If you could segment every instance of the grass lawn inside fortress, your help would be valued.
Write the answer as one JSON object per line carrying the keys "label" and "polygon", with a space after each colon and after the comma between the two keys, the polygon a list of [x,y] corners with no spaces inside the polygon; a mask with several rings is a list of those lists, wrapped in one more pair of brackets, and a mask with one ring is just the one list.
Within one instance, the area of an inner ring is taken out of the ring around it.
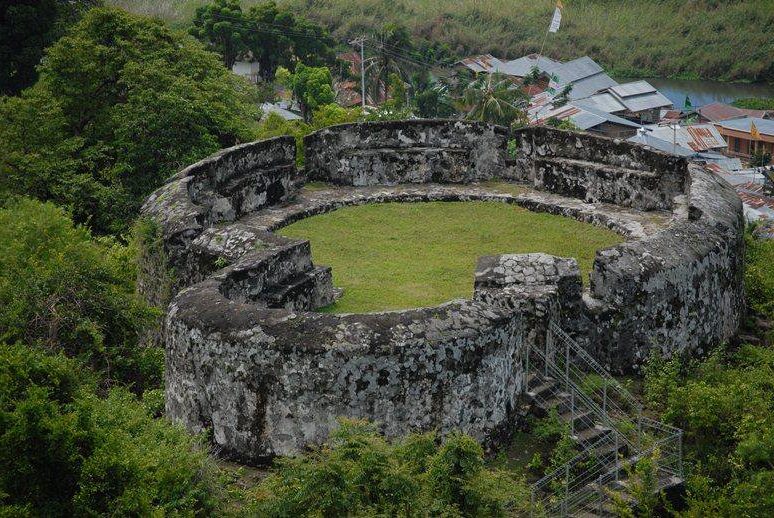
{"label": "grass lawn inside fortress", "polygon": [[335,286],[345,289],[343,297],[321,311],[338,313],[369,312],[431,306],[457,298],[472,297],[474,269],[477,258],[483,255],[541,252],[578,260],[586,284],[596,251],[623,242],[623,237],[611,231],[569,218],[530,211],[514,205],[492,202],[433,202],[428,203],[389,203],[347,207],[325,214],[304,219],[280,230],[284,236],[310,239],[314,263],[332,266]]}

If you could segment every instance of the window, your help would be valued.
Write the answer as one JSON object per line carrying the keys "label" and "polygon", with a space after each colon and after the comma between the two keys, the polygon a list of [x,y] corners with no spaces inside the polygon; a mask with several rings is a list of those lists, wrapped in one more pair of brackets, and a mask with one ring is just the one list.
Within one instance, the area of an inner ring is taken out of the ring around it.
{"label": "window", "polygon": [[731,137],[731,139],[733,142],[733,148],[734,152],[738,153],[740,150],[740,139],[735,137]]}

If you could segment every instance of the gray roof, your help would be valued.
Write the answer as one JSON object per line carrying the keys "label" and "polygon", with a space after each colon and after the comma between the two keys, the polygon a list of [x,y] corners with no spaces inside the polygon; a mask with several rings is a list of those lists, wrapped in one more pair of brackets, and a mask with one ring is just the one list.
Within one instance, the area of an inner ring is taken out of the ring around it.
{"label": "gray roof", "polygon": [[609,113],[613,113],[626,110],[626,107],[618,101],[615,98],[612,94],[605,92],[590,97],[582,101],[588,105]]}
{"label": "gray roof", "polygon": [[[572,87],[569,97],[572,100],[584,99],[589,97],[602,90],[619,84],[603,72],[577,80],[571,83]],[[560,82],[555,89],[558,93],[565,87],[566,83]]]}
{"label": "gray roof", "polygon": [[497,71],[509,75],[520,77],[524,77],[529,74],[532,68],[536,66],[542,72],[550,72],[558,66],[562,66],[560,62],[551,59],[544,56],[539,56],[535,54],[531,54],[510,61],[506,61],[497,67]]}
{"label": "gray roof", "polygon": [[637,134],[628,139],[628,141],[648,146],[658,150],[679,156],[693,156],[697,153],[689,149],[679,145],[673,146],[673,142],[656,137],[651,134],[647,133],[643,135],[640,131]]}
{"label": "gray roof", "polygon": [[264,103],[260,106],[262,111],[266,116],[270,113],[275,113],[281,117],[286,120],[302,120],[302,117],[283,107],[276,104],[268,103]]}
{"label": "gray roof", "polygon": [[616,124],[633,128],[640,128],[641,125],[626,119],[598,109],[592,105],[588,105],[582,101],[577,101],[570,104],[581,110],[581,112],[571,117],[574,123],[582,129],[589,129],[605,122]]}
{"label": "gray roof", "polygon": [[558,76],[558,82],[562,84],[566,84],[604,72],[601,66],[587,56],[586,56],[564,63],[551,71]]}
{"label": "gray roof", "polygon": [[761,134],[765,134],[770,136],[774,136],[774,120],[752,117],[743,117],[741,118],[730,119],[717,122],[715,123],[724,128],[749,133],[753,122]]}
{"label": "gray roof", "polygon": [[638,81],[609,87],[610,94],[614,97],[631,112],[635,113],[647,110],[673,106],[672,102],[646,81]]}

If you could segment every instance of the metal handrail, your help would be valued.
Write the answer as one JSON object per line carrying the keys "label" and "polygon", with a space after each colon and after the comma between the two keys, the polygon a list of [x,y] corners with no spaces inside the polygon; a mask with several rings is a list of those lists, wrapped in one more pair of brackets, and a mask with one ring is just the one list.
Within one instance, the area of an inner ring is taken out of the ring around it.
{"label": "metal handrail", "polygon": [[[559,385],[559,392],[551,395],[565,394],[570,397],[571,411],[571,431],[577,419],[585,425],[604,425],[609,431],[592,443],[583,445],[585,450],[563,465],[532,484],[531,499],[534,507],[539,492],[546,494],[538,500],[550,515],[557,514],[564,516],[579,510],[589,510],[592,505],[601,512],[603,504],[611,499],[605,487],[620,480],[622,473],[646,456],[660,448],[663,454],[662,459],[657,468],[660,474],[683,477],[682,450],[682,429],[642,416],[642,406],[636,398],[616,380],[593,358],[555,323],[550,321],[544,349],[527,345],[526,350],[525,381],[530,372],[530,357],[533,353],[543,364],[540,369],[546,378],[550,374]],[[581,386],[588,374],[597,374],[602,380],[602,408],[594,398],[600,397],[599,390],[588,392]],[[607,445],[614,446],[614,461],[605,461],[595,454],[597,449]],[[620,422],[628,422],[637,428],[634,442],[617,428]],[[574,466],[587,459],[594,459],[598,464],[581,473],[572,473]],[[614,395],[622,397],[621,403],[638,414],[634,419],[608,393],[608,388],[612,389]],[[561,494],[554,495],[548,494],[554,481],[561,486]],[[630,451],[626,459],[619,459],[619,446],[625,446]],[[547,401],[536,394],[538,400]],[[584,372],[586,367],[591,373]]]}

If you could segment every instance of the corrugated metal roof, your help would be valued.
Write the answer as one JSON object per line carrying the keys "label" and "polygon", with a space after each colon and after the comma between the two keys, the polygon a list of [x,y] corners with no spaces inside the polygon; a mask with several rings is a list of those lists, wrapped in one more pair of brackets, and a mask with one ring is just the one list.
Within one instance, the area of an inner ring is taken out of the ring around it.
{"label": "corrugated metal roof", "polygon": [[483,54],[485,55],[473,56],[460,60],[456,64],[462,65],[477,73],[481,72],[485,72],[489,73],[496,70],[504,64],[504,63],[490,54]]}
{"label": "corrugated metal roof", "polygon": [[697,152],[721,148],[725,148],[727,144],[716,128],[710,124],[698,124],[696,125],[679,127],[675,132],[670,126],[652,126],[648,127],[649,133],[655,137],[666,141],[671,144],[674,138],[679,146],[681,146]]}
{"label": "corrugated metal roof", "polygon": [[264,103],[260,106],[262,111],[266,116],[270,113],[275,113],[281,117],[286,120],[302,120],[302,117],[276,104],[268,103]]}
{"label": "corrugated metal roof", "polygon": [[640,125],[612,114],[578,103],[571,103],[561,107],[540,113],[540,118],[535,122],[539,124],[543,123],[549,119],[554,118],[561,120],[569,119],[582,130],[587,130],[606,122],[638,129]]}
{"label": "corrugated metal roof", "polygon": [[648,94],[625,97],[619,100],[627,107],[625,108],[634,113],[654,109],[668,107],[672,106],[674,104],[669,99],[659,92],[648,93]]}
{"label": "corrugated metal roof", "polygon": [[703,117],[713,122],[717,122],[733,118],[742,117],[746,116],[760,118],[768,117],[770,114],[774,114],[774,110],[759,110],[743,109],[724,103],[716,102],[703,106],[697,110]]}
{"label": "corrugated metal roof", "polygon": [[[572,82],[572,89],[569,96],[571,100],[583,99],[589,97],[598,92],[605,89],[619,84],[603,72],[601,72]],[[567,83],[561,81],[556,87],[556,91],[560,92]]]}
{"label": "corrugated metal roof", "polygon": [[651,85],[645,80],[622,84],[612,87],[610,90],[621,97],[626,97],[635,95],[639,95],[656,92],[656,88]]}
{"label": "corrugated metal roof", "polygon": [[583,103],[603,111],[610,113],[614,113],[626,110],[625,106],[615,99],[613,95],[609,93],[600,93],[583,100]]}
{"label": "corrugated metal roof", "polygon": [[639,133],[629,138],[628,141],[651,147],[661,151],[679,156],[692,156],[696,154],[695,152],[680,145],[673,145],[672,140],[668,141],[648,133],[644,134]]}
{"label": "corrugated metal roof", "polygon": [[774,136],[774,120],[765,119],[754,117],[745,117],[726,120],[716,123],[722,127],[738,131],[749,133],[751,128],[751,123],[754,123],[760,133],[770,136]]}
{"label": "corrugated metal roof", "polygon": [[559,84],[568,84],[593,75],[603,72],[603,68],[588,56],[583,57],[564,63],[552,70],[552,73],[557,75]]}
{"label": "corrugated metal roof", "polygon": [[529,74],[532,68],[536,66],[542,72],[549,72],[559,66],[561,66],[561,63],[546,57],[533,54],[509,61],[503,61],[496,71],[509,75],[520,77],[524,77]]}

